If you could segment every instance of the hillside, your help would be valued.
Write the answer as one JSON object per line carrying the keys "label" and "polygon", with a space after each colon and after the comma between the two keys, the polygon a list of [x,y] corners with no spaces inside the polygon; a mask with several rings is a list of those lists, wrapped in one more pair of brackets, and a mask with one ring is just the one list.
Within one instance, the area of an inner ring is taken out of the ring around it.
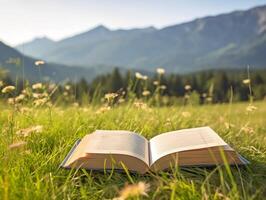
{"label": "hillside", "polygon": [[86,80],[90,80],[96,76],[101,70],[108,71],[105,67],[101,67],[93,68],[88,69],[80,67],[70,67],[60,64],[50,63],[46,63],[40,67],[40,71],[34,64],[36,60],[30,57],[24,55],[20,53],[16,50],[6,45],[0,41],[0,68],[4,69],[9,71],[10,76],[14,78],[15,76],[22,78],[24,75],[24,78],[33,81],[40,81],[40,74],[42,80],[62,81],[65,80],[78,80],[84,77]]}
{"label": "hillside", "polygon": [[90,67],[94,65],[113,65],[129,68],[137,68],[150,71],[159,66],[163,66],[170,72],[188,72],[202,69],[239,68],[244,68],[248,64],[260,68],[266,67],[266,60],[265,56],[266,50],[266,6],[263,6],[244,11],[236,11],[231,13],[196,19],[190,22],[170,26],[160,29],[150,27],[142,29],[116,30],[111,30],[103,26],[99,26],[91,30],[56,42],[45,38],[36,40],[17,46],[17,49],[26,54],[35,57],[40,57],[49,61],[71,65],[81,65],[86,67]]}

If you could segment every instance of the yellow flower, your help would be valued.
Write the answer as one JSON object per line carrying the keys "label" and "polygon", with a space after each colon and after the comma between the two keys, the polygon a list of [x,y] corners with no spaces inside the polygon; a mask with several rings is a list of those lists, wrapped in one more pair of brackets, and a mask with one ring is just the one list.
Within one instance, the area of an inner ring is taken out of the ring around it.
{"label": "yellow flower", "polygon": [[7,86],[2,89],[2,93],[9,93],[15,90],[15,87],[10,85],[11,86]]}
{"label": "yellow flower", "polygon": [[121,195],[117,198],[115,198],[113,199],[119,200],[123,200],[134,197],[144,196],[148,196],[147,192],[149,191],[150,185],[145,183],[146,182],[141,182],[134,184],[130,185],[126,185],[119,193]]}
{"label": "yellow flower", "polygon": [[162,75],[163,74],[165,73],[165,69],[161,68],[157,68],[157,70],[156,70],[158,74]]}
{"label": "yellow flower", "polygon": [[248,105],[246,108],[247,113],[248,112],[252,112],[258,109],[257,108],[257,107],[252,105]]}
{"label": "yellow flower", "polygon": [[250,84],[250,79],[245,79],[241,82],[244,82],[242,83],[247,85]]}
{"label": "yellow flower", "polygon": [[36,66],[43,65],[46,63],[42,60],[39,60],[35,61],[35,63]]}
{"label": "yellow flower", "polygon": [[189,85],[185,85],[184,89],[185,87],[185,90],[191,90],[191,86]]}
{"label": "yellow flower", "polygon": [[145,89],[142,93],[143,96],[149,96],[150,95],[150,91],[146,90]]}
{"label": "yellow flower", "polygon": [[42,89],[43,87],[42,83],[37,83],[33,85],[32,84],[32,88],[36,90],[38,89]]}

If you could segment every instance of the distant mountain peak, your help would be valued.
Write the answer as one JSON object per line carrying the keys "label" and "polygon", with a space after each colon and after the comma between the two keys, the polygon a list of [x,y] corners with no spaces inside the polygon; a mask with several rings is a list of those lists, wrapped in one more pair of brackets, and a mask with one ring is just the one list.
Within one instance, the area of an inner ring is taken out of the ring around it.
{"label": "distant mountain peak", "polygon": [[99,25],[90,30],[91,31],[104,32],[108,32],[111,30],[107,28],[107,27],[103,25]]}

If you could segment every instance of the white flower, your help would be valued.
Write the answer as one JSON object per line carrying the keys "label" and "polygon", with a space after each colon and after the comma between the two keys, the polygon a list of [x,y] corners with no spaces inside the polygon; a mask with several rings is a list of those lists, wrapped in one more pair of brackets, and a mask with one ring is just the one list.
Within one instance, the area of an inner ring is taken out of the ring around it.
{"label": "white flower", "polygon": [[150,91],[146,90],[145,89],[142,93],[143,96],[149,96],[150,95]]}
{"label": "white flower", "polygon": [[43,65],[46,63],[42,60],[39,60],[35,61],[35,63],[36,66]]}
{"label": "white flower", "polygon": [[43,87],[42,83],[37,83],[31,86],[33,87],[31,88],[36,89],[42,89]]}
{"label": "white flower", "polygon": [[158,74],[164,74],[165,73],[165,69],[161,68],[157,68],[157,70],[156,70]]}
{"label": "white flower", "polygon": [[137,73],[136,71],[135,76],[137,79],[142,79],[142,74],[138,72]]}
{"label": "white flower", "polygon": [[161,85],[160,87],[163,91],[164,90],[167,88],[165,85]]}
{"label": "white flower", "polygon": [[65,88],[66,90],[70,90],[71,86],[70,85],[66,85]]}
{"label": "white flower", "polygon": [[159,85],[159,82],[158,81],[153,81],[153,85],[157,85],[155,86]]}
{"label": "white flower", "polygon": [[191,88],[191,86],[189,85],[185,85],[184,89],[185,87],[185,90],[190,90]]}
{"label": "white flower", "polygon": [[2,93],[9,93],[15,90],[15,87],[13,86],[7,86],[2,89]]}

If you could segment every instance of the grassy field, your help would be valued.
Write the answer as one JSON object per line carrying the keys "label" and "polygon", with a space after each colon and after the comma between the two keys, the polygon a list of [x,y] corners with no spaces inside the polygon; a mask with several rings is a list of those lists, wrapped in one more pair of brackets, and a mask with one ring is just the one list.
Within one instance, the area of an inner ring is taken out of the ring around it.
{"label": "grassy field", "polygon": [[[31,108],[23,107],[18,110],[8,106],[4,103],[0,103],[0,151],[1,155],[0,166],[0,199],[112,199],[122,194],[126,189],[131,190],[138,190],[137,183],[144,183],[147,191],[147,195],[134,196],[135,199],[266,199],[266,102],[259,102],[249,107],[247,103],[217,105],[151,108],[141,105],[131,105],[127,104],[109,109],[94,107],[78,107],[74,106],[62,107]],[[144,175],[121,173],[98,173],[84,170],[70,171],[57,168],[77,139],[97,129],[123,129],[137,132],[148,138],[167,131],[198,126],[209,126],[219,133],[225,141],[231,145],[252,163],[246,168],[236,169],[238,168],[227,169],[223,167],[218,167],[214,169],[195,168],[183,169],[174,169],[170,172],[152,173]]]}

